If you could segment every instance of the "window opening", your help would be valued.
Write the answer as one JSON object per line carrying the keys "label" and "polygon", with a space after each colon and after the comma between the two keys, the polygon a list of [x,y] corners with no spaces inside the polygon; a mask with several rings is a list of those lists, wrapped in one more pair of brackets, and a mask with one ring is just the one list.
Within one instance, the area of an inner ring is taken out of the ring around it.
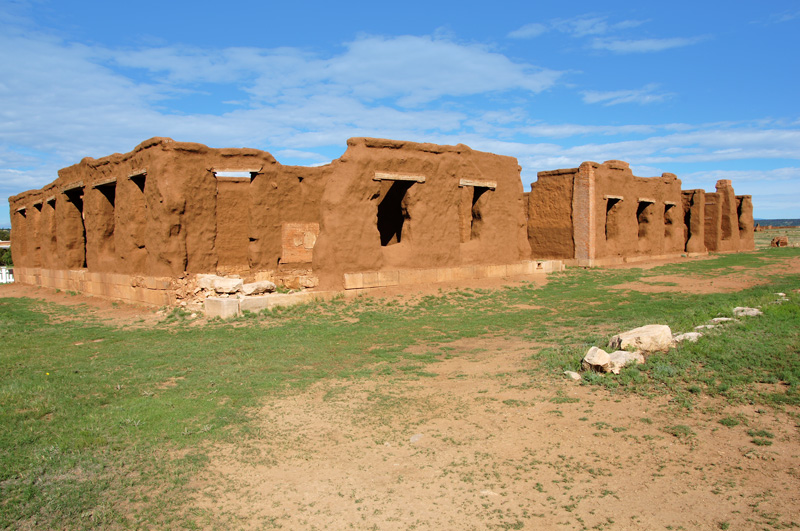
{"label": "window opening", "polygon": [[394,181],[383,199],[378,206],[377,221],[377,225],[380,235],[381,246],[387,246],[400,243],[402,239],[402,232],[405,221],[408,217],[407,209],[404,204],[405,195],[408,190],[414,183],[414,181],[399,181]]}
{"label": "window opening", "polygon": [[638,204],[637,211],[638,235],[638,239],[647,238],[649,231],[649,227],[652,211],[651,207],[655,201],[640,199]]}
{"label": "window opening", "polygon": [[84,191],[83,187],[79,187],[68,190],[65,190],[64,193],[67,197],[69,203],[71,203],[77,211],[79,215],[81,230],[81,239],[80,243],[81,247],[80,264],[81,269],[86,267],[86,233],[84,207]]}
{"label": "window opening", "polygon": [[607,241],[615,239],[619,236],[619,218],[621,210],[622,197],[607,196],[605,228],[605,236]]}
{"label": "window opening", "polygon": [[673,213],[672,208],[676,205],[671,203],[665,203],[664,212],[664,234],[665,238],[670,237],[673,227]]}
{"label": "window opening", "polygon": [[483,224],[483,216],[481,211],[482,202],[480,202],[481,197],[490,189],[486,187],[475,186],[473,189],[473,193],[471,209],[470,232],[470,240],[478,239],[480,236]]}

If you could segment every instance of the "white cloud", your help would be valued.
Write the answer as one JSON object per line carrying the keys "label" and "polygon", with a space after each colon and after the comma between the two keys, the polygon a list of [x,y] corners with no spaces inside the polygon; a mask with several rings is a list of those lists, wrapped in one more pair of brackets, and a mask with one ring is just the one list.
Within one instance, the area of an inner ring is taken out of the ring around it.
{"label": "white cloud", "polygon": [[696,44],[706,39],[703,37],[695,37],[691,38],[634,39],[632,40],[608,39],[594,39],[592,43],[593,48],[599,50],[606,50],[621,54],[658,52],[670,49],[688,46]]}
{"label": "white cloud", "polygon": [[605,91],[583,91],[582,93],[584,102],[589,104],[600,103],[606,106],[616,105],[626,103],[630,103],[647,104],[661,102],[671,97],[671,94],[654,92],[659,86],[655,84],[650,84],[641,89],[633,90]]}
{"label": "white cloud", "polygon": [[625,20],[611,24],[606,16],[586,14],[581,16],[565,19],[555,19],[546,23],[532,23],[526,24],[511,32],[506,36],[517,39],[525,39],[538,37],[552,29],[576,37],[584,37],[594,35],[599,35],[636,27],[648,22],[643,20]]}
{"label": "white cloud", "polygon": [[520,39],[528,39],[537,37],[547,32],[549,28],[545,25],[540,23],[530,23],[524,25],[516,30],[510,32],[507,36],[511,38]]}

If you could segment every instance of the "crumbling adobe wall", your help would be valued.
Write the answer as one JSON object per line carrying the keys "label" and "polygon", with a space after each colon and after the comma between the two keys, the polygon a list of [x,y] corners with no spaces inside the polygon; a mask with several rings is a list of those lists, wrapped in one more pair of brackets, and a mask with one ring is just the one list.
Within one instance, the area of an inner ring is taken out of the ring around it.
{"label": "crumbling adobe wall", "polygon": [[755,250],[754,235],[754,222],[753,213],[752,196],[748,195],[736,196],[737,206],[738,225],[739,235],[739,250],[744,251]]}
{"label": "crumbling adobe wall", "polygon": [[[215,170],[248,172],[278,165],[270,154],[255,149],[214,149],[200,144],[175,142],[167,138],[153,138],[142,143],[129,153],[112,155],[99,159],[85,158],[80,163],[60,170],[58,179],[40,190],[29,191],[9,199],[13,208],[31,209],[30,203],[41,204],[36,242],[41,248],[41,267],[52,269],[87,269],[91,271],[121,273],[129,275],[179,277],[187,273],[215,273],[221,255],[223,263],[241,262],[241,268],[249,268],[249,214],[247,210],[253,192],[248,177],[245,187],[238,194],[244,200],[218,204],[218,181]],[[33,255],[21,247],[33,232],[27,226],[27,216],[17,213],[23,221],[15,221],[16,232],[29,236],[19,240],[19,266],[38,267]],[[246,255],[235,255],[226,236],[245,234],[242,246]],[[280,245],[280,233],[270,235],[274,245]],[[228,191],[224,182],[221,193],[223,200]],[[286,197],[274,201],[292,201]],[[224,228],[234,227],[226,235]],[[218,229],[221,225],[223,230],[221,239]]]}
{"label": "crumbling adobe wall", "polygon": [[367,138],[355,138],[348,141],[348,149],[341,158],[333,161],[330,175],[322,197],[319,238],[314,249],[313,268],[324,287],[341,287],[344,272],[447,267],[457,265],[514,263],[531,256],[527,239],[522,187],[516,159],[475,151],[464,145],[448,146]]}
{"label": "crumbling adobe wall", "polygon": [[594,166],[594,194],[596,222],[594,227],[596,248],[594,258],[645,256],[649,255],[656,256],[678,253],[683,250],[682,207],[680,182],[674,174],[665,173],[660,177],[645,178],[634,176],[627,162],[612,160]]}
{"label": "crumbling adobe wall", "polygon": [[613,260],[639,256],[657,256],[682,252],[684,245],[683,216],[679,181],[675,175],[666,173],[660,177],[642,178],[633,175],[627,163],[615,159],[601,164],[586,161],[577,168],[540,172],[528,195],[528,235],[534,257],[569,259],[589,263],[599,260]]}
{"label": "crumbling adobe wall", "polygon": [[304,167],[284,166],[274,163],[255,176],[250,186],[249,199],[249,268],[254,271],[274,270],[292,266],[311,267],[310,261],[306,258],[300,263],[295,255],[284,257],[284,247],[281,236],[288,224],[301,224],[320,225],[320,207],[324,188],[334,168],[331,164],[320,167]]}
{"label": "crumbling adobe wall", "polygon": [[709,224],[713,224],[713,230],[716,234],[716,238],[707,240],[706,244],[709,250],[725,252],[738,251],[740,247],[738,225],[737,202],[732,185],[730,180],[719,180],[716,184],[716,194],[707,194],[707,205],[709,201],[715,202],[711,211],[717,219],[709,220]]}
{"label": "crumbling adobe wall", "polygon": [[704,230],[705,226],[705,212],[706,194],[704,190],[699,189],[682,191],[683,226],[684,242],[684,250],[688,253],[706,253],[705,238]]}
{"label": "crumbling adobe wall", "polygon": [[573,193],[574,177],[579,168],[560,170],[539,172],[537,181],[531,184],[531,191],[527,195],[527,233],[530,243],[532,256],[537,259],[572,259],[575,255],[573,236]]}

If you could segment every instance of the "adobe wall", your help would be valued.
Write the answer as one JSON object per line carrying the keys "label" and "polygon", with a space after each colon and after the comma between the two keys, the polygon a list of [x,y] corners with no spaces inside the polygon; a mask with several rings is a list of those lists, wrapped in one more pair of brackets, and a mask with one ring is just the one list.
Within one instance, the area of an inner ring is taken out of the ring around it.
{"label": "adobe wall", "polygon": [[314,249],[313,268],[323,286],[341,288],[343,274],[362,271],[437,268],[459,265],[516,263],[531,256],[526,233],[522,186],[516,159],[475,151],[463,145],[447,146],[367,138],[355,138],[348,141],[348,149],[342,157],[334,162],[322,199],[319,237]]}
{"label": "adobe wall", "polygon": [[663,256],[680,253],[684,247],[684,230],[680,183],[675,175],[665,173],[661,177],[643,178],[634,176],[626,162],[614,160],[603,163],[585,162],[578,168],[540,172],[528,195],[528,234],[533,255],[538,258],[558,258],[572,260],[580,264],[592,265],[617,262],[638,257]]}
{"label": "adobe wall", "polygon": [[591,167],[594,174],[594,201],[596,206],[595,241],[594,259],[600,259],[645,256],[660,256],[678,254],[683,251],[683,226],[680,182],[674,174],[664,173],[661,177],[643,178],[634,176],[626,162],[613,160]]}
{"label": "adobe wall", "polygon": [[267,152],[251,149],[216,148],[153,137],[129,152],[96,159],[88,158],[61,170],[55,182],[10,198],[13,231],[12,246],[18,281],[149,302],[168,300],[179,290],[192,291],[186,280],[196,274],[235,274],[247,280],[273,279],[293,287],[353,288],[441,280],[517,274],[548,269],[541,259],[566,259],[579,264],[594,265],[678,254],[753,249],[751,196],[735,196],[730,181],[718,181],[716,192],[680,191],[680,182],[673,173],[647,179],[635,176],[623,161],[585,162],[578,168],[541,172],[528,194],[523,193],[519,167],[515,158],[475,151],[464,145],[449,146],[369,138],[350,138],[345,155],[322,167],[282,166]]}
{"label": "adobe wall", "polygon": [[61,270],[128,275],[132,285],[161,283],[135,279],[177,279],[200,273],[235,274],[249,280],[301,275],[306,286],[316,285],[318,274],[327,287],[342,289],[344,273],[518,263],[530,257],[519,165],[513,158],[474,151],[465,146],[446,146],[364,138],[350,139],[345,155],[323,167],[282,166],[268,153],[250,149],[215,149],[199,144],[154,137],[129,152],[96,159],[88,158],[60,171],[56,182],[11,198],[16,262],[24,280],[90,289],[119,291],[121,277],[63,276]]}
{"label": "adobe wall", "polygon": [[527,195],[527,233],[533,256],[538,258],[571,259],[575,257],[575,246],[573,236],[573,198],[574,178],[579,169],[570,169],[542,172],[538,172],[538,180],[531,185],[531,191]]}
{"label": "adobe wall", "polygon": [[736,197],[730,180],[719,180],[716,184],[716,193],[705,193],[704,240],[704,244],[708,251],[721,252],[733,252],[754,250],[754,229],[752,197],[748,195]]}

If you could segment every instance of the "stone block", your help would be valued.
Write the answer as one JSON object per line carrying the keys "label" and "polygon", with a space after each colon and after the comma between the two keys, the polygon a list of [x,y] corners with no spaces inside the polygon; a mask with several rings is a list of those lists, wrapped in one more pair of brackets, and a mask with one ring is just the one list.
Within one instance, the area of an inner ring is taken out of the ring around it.
{"label": "stone block", "polygon": [[521,262],[517,264],[508,264],[506,267],[506,276],[519,276],[524,274],[524,266]]}
{"label": "stone block", "polygon": [[344,286],[345,290],[358,289],[362,289],[364,286],[362,273],[344,273]]}
{"label": "stone block", "polygon": [[380,287],[380,281],[378,272],[362,272],[363,283],[363,287],[366,288]]}
{"label": "stone block", "polygon": [[[254,297],[248,297],[238,300],[239,307],[241,311],[246,311],[255,312],[280,306],[290,306],[307,302],[313,300],[318,297],[318,293],[308,292],[300,292],[298,293],[278,294],[278,293]],[[232,299],[222,299],[226,301]]]}
{"label": "stone block", "polygon": [[224,319],[234,317],[240,314],[239,300],[235,298],[229,298],[209,297],[205,299],[204,307],[207,317],[219,317]]}
{"label": "stone block", "polygon": [[486,273],[487,277],[492,278],[501,278],[507,276],[507,269],[506,265],[490,265],[486,267]]}
{"label": "stone block", "polygon": [[459,273],[459,268],[438,268],[437,271],[437,282],[448,282],[453,281],[460,280]]}
{"label": "stone block", "polygon": [[396,271],[382,271],[378,272],[378,282],[381,287],[392,286],[399,285],[399,271],[395,270]]}
{"label": "stone block", "polygon": [[212,283],[214,291],[218,293],[224,293],[231,294],[241,291],[243,284],[243,280],[239,278],[228,278],[216,277]]}

